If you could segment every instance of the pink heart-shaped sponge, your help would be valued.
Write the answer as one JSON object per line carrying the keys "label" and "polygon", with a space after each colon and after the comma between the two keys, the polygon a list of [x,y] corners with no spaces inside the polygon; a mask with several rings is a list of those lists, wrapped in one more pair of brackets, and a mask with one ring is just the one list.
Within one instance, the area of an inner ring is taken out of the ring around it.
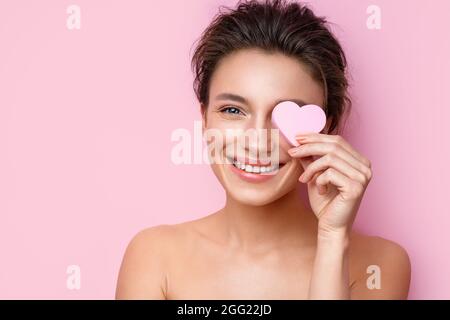
{"label": "pink heart-shaped sponge", "polygon": [[297,104],[291,101],[283,101],[275,106],[274,110],[272,112],[272,122],[281,132],[292,145],[297,146],[299,145],[295,138],[296,135],[300,133],[315,132],[319,133],[325,127],[326,121],[326,115],[322,108],[316,105],[312,104],[305,105],[301,107]]}

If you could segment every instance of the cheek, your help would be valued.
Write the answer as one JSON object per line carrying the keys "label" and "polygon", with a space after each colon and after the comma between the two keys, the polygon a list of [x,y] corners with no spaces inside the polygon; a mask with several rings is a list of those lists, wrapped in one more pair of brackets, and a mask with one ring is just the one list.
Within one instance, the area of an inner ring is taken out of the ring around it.
{"label": "cheek", "polygon": [[229,119],[225,118],[219,114],[213,113],[211,113],[206,124],[207,128],[223,130],[230,129],[244,129],[245,127],[245,121],[241,121],[234,119]]}
{"label": "cheek", "polygon": [[217,116],[209,118],[204,131],[204,136],[212,136],[220,138],[217,141],[219,142],[215,145],[221,145],[223,147],[237,143],[237,138],[242,135],[245,130],[245,126],[243,121],[237,121],[224,119]]}

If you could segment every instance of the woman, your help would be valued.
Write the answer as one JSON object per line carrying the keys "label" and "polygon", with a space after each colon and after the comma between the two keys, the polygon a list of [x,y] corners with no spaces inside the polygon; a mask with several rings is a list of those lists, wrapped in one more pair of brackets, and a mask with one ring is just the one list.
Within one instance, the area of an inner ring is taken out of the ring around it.
{"label": "woman", "polygon": [[[311,133],[298,136],[299,147],[279,146],[279,167],[268,180],[251,179],[263,171],[261,164],[254,170],[247,165],[258,147],[254,144],[236,151],[240,163],[237,167],[228,162],[215,162],[210,165],[226,193],[226,204],[222,209],[203,218],[173,225],[158,225],[139,232],[128,245],[122,264],[117,285],[116,298],[121,299],[406,299],[408,294],[410,278],[410,261],[404,249],[392,241],[360,234],[351,229],[365,190],[372,176],[371,162],[339,135],[343,119],[351,104],[347,91],[346,59],[341,47],[326,25],[325,19],[318,17],[308,8],[296,2],[275,1],[262,2],[252,1],[240,2],[235,9],[220,13],[203,33],[192,60],[195,77],[194,87],[201,106],[204,130],[215,129],[224,132],[228,129],[271,129],[271,113],[277,102],[289,100],[322,106],[327,116],[327,124],[322,133]],[[305,205],[298,194],[304,184],[307,188],[310,206]],[[223,160],[227,154],[218,154]]]}

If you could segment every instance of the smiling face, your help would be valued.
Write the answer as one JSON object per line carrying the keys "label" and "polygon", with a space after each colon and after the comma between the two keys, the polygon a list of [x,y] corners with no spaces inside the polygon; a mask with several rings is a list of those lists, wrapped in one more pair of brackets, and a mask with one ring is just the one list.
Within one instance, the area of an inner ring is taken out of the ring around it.
{"label": "smiling face", "polygon": [[[303,169],[299,161],[290,157],[287,150],[291,147],[281,135],[279,140],[271,139],[271,129],[274,129],[271,120],[272,109],[280,102],[287,100],[293,101],[300,105],[309,104],[323,105],[323,89],[310,75],[305,66],[295,59],[279,53],[269,53],[255,49],[246,49],[237,51],[221,59],[211,79],[209,93],[209,103],[203,116],[203,131],[220,131],[224,138],[222,146],[213,156],[212,169],[229,196],[240,202],[252,205],[265,205],[280,198],[295,188]],[[265,141],[250,139],[244,144],[238,142],[229,131],[244,132],[264,130],[268,133]],[[276,166],[265,165],[269,160]],[[238,161],[237,167],[232,162]],[[260,162],[255,164],[254,159]],[[276,164],[279,160],[278,170]]]}

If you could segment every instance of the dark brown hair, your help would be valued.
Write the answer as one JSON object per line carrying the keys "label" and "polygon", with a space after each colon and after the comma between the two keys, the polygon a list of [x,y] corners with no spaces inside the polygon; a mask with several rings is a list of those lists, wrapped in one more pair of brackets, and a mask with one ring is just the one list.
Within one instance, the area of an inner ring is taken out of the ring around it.
{"label": "dark brown hair", "polygon": [[271,52],[280,52],[286,55],[297,59],[307,66],[312,77],[321,84],[324,90],[325,103],[323,107],[330,122],[328,133],[340,133],[342,116],[351,109],[351,101],[347,93],[348,83],[346,76],[347,61],[343,50],[336,38],[328,28],[326,19],[315,15],[307,6],[296,2],[289,2],[285,0],[266,0],[261,2],[254,0],[240,0],[234,10],[223,6],[219,7],[219,12],[202,34],[195,49],[191,65],[195,76],[194,83],[194,91],[202,107],[202,113],[209,102],[209,88],[212,75],[220,59],[237,50],[249,48],[256,48]]}

